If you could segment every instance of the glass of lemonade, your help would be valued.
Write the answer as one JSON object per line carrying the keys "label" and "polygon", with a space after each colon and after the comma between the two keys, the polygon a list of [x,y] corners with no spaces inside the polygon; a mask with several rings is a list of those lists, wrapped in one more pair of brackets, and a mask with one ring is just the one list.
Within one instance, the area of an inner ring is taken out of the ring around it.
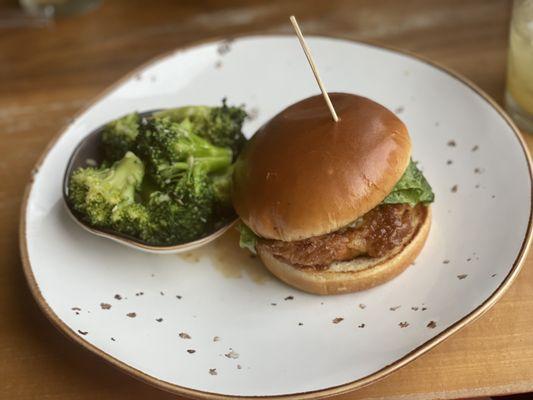
{"label": "glass of lemonade", "polygon": [[514,0],[512,17],[510,31],[510,43],[508,56],[507,83],[505,98],[505,103],[507,110],[513,119],[520,128],[530,133],[533,133],[533,0]]}

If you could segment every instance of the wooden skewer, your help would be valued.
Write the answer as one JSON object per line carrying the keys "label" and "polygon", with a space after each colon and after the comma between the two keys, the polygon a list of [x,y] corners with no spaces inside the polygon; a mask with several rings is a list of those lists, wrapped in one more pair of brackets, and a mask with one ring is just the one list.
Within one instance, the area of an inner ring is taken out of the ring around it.
{"label": "wooden skewer", "polygon": [[327,92],[321,79],[317,68],[312,56],[310,49],[307,44],[305,40],[295,17],[291,15],[290,20],[292,24],[303,50],[310,65],[313,73],[321,91],[323,95],[325,101],[331,113],[332,117],[335,122],[338,122],[339,119],[331,101]]}

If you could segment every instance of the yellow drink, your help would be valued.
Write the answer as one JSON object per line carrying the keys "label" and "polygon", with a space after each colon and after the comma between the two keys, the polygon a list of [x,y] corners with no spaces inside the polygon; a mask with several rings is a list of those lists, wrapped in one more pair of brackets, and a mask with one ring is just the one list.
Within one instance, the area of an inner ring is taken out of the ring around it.
{"label": "yellow drink", "polygon": [[510,43],[508,59],[506,99],[506,106],[509,112],[517,124],[523,129],[533,132],[533,0],[522,0],[515,1],[510,33]]}

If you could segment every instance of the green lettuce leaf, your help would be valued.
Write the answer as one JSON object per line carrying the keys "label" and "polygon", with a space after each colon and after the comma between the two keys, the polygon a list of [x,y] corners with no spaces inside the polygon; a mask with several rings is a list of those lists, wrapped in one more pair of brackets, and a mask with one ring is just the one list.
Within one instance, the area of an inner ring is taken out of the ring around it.
{"label": "green lettuce leaf", "polygon": [[382,204],[408,204],[413,206],[419,203],[430,203],[434,201],[434,194],[431,187],[423,175],[421,171],[417,168],[416,163],[411,160],[406,170],[389,195],[383,200]]}
{"label": "green lettuce leaf", "polygon": [[256,245],[258,237],[251,229],[241,222],[237,227],[240,233],[240,237],[239,244],[241,248],[247,249],[256,255]]}

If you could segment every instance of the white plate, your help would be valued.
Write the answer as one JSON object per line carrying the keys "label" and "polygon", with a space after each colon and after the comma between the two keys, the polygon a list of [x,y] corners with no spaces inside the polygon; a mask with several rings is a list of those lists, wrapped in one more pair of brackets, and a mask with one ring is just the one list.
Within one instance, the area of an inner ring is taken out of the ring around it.
{"label": "white plate", "polygon": [[501,295],[518,272],[529,242],[531,214],[531,176],[527,153],[513,125],[496,104],[468,82],[428,62],[390,50],[339,39],[312,37],[308,39],[328,90],[360,93],[396,111],[408,127],[412,137],[414,158],[419,161],[437,196],[433,208],[433,226],[427,243],[415,265],[390,283],[361,293],[328,297],[303,294],[268,275],[258,262],[236,248],[236,236],[229,235],[207,249],[187,256],[143,254],[81,230],[68,216],[61,199],[61,179],[69,155],[81,138],[98,126],[125,113],[191,104],[218,104],[225,95],[232,104],[244,103],[257,117],[244,127],[248,136],[283,107],[318,92],[296,37],[263,36],[241,38],[231,42],[208,43],[171,53],[148,64],[122,80],[74,120],[47,151],[30,186],[23,210],[21,244],[25,269],[33,294],[49,318],[72,339],[138,378],[171,391],[192,396],[214,398],[218,395],[317,397],[356,388],[380,378],[418,356],[488,309]]}

